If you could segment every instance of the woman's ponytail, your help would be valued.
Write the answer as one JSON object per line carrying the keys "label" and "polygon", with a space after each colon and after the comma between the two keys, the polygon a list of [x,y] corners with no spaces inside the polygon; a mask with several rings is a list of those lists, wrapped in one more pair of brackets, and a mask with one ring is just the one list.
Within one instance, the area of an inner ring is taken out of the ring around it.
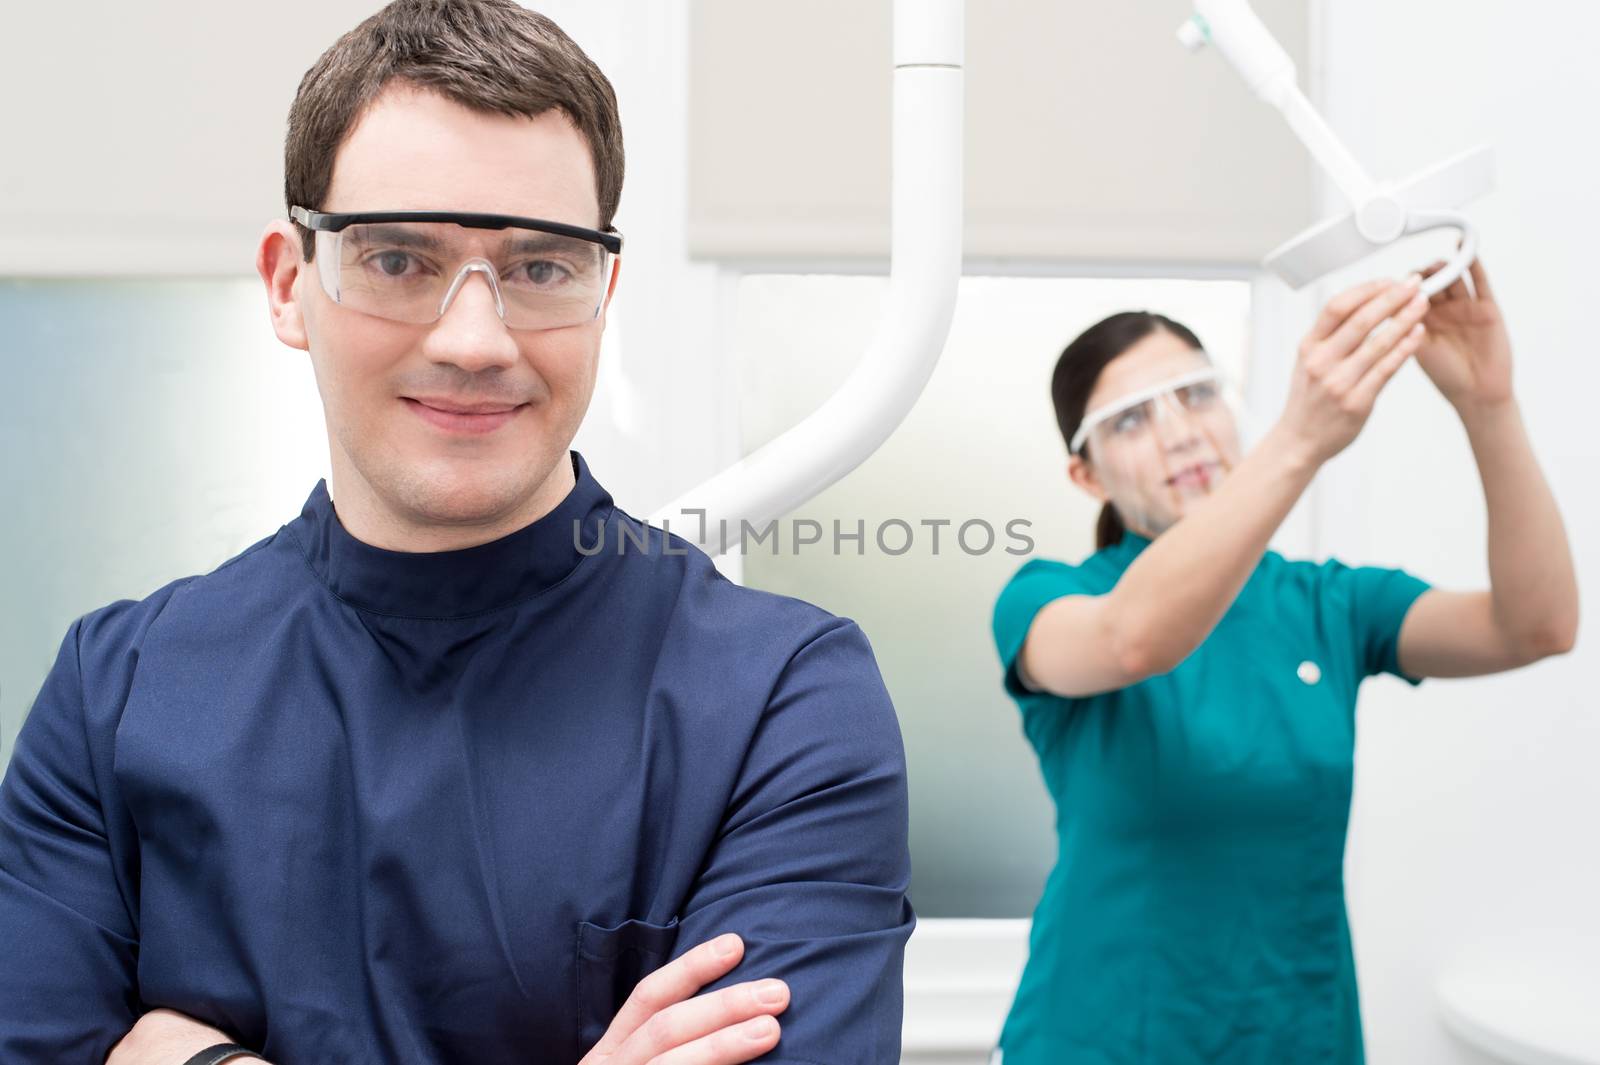
{"label": "woman's ponytail", "polygon": [[1098,550],[1113,546],[1121,542],[1125,532],[1125,526],[1119,514],[1112,503],[1108,502],[1103,505],[1096,526],[1096,549]]}

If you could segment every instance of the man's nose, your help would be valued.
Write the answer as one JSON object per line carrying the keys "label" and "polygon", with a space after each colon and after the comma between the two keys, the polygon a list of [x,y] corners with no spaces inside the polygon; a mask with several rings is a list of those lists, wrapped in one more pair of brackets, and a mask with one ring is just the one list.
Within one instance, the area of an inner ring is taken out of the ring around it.
{"label": "man's nose", "polygon": [[424,354],[434,361],[449,363],[469,372],[509,367],[519,358],[518,344],[500,317],[489,277],[479,269],[469,271],[447,306],[443,315],[430,330],[424,345]]}

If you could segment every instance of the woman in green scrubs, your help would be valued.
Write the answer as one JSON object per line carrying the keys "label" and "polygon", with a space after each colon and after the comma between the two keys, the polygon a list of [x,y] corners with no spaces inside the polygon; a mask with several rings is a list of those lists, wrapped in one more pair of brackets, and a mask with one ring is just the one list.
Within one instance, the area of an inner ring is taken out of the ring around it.
{"label": "woman in green scrubs", "polygon": [[[1035,558],[1022,566],[1000,594],[992,622],[1005,677],[1057,808],[1059,856],[1033,918],[1029,958],[996,1054],[1007,1065],[1247,1063],[1302,1065],[1363,1061],[1360,1015],[1341,873],[1352,780],[1355,704],[1361,680],[1382,671],[1410,680],[1504,671],[1571,648],[1577,627],[1577,590],[1562,521],[1522,427],[1512,388],[1509,338],[1480,264],[1431,302],[1418,293],[1419,278],[1365,284],[1332,299],[1302,344],[1286,409],[1257,446],[1240,456],[1236,429],[1197,337],[1179,324],[1144,311],[1112,316],[1067,346],[1054,372],[1053,397],[1074,483],[1104,502],[1096,552],[1078,565]],[[1355,439],[1386,381],[1413,356],[1462,418],[1481,476],[1488,512],[1488,590],[1443,592],[1400,570],[1285,560],[1267,543],[1322,464]]]}

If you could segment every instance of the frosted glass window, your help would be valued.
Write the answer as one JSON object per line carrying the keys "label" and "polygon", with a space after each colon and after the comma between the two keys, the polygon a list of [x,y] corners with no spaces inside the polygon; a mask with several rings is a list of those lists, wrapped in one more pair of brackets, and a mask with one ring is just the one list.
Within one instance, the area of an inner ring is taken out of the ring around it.
{"label": "frosted glass window", "polygon": [[[1018,917],[1030,914],[1054,857],[1053,814],[1014,705],[1003,691],[990,630],[991,607],[1005,581],[1027,556],[1005,553],[1024,544],[1006,534],[1009,521],[1024,520],[1036,554],[1075,562],[1090,552],[1097,505],[1070,485],[1049,394],[1050,373],[1063,346],[1077,333],[1108,313],[1139,308],[1159,311],[1192,327],[1224,367],[1242,377],[1249,338],[1250,285],[1242,281],[968,277],[963,279],[949,343],[929,385],[907,420],[880,450],[846,478],[790,517],[820,522],[824,544],[795,551],[790,538],[752,548],[744,558],[745,583],[806,599],[859,622],[871,642],[900,718],[908,752],[912,809],[913,902],[926,917]],[[744,449],[750,452],[815,409],[857,363],[887,288],[883,277],[749,274],[738,282],[734,337]],[[995,547],[985,553],[982,526],[970,526],[965,549],[956,539],[962,523],[982,520],[995,530]],[[866,531],[863,546],[844,540],[833,553],[833,521],[846,532]],[[875,539],[880,526],[886,530],[884,551]]]}
{"label": "frosted glass window", "polygon": [[326,476],[326,436],[307,354],[283,346],[271,331],[262,284],[252,278],[196,281],[0,281],[0,351],[8,397],[0,422],[0,495],[7,503],[7,520],[0,522],[0,759],[8,760],[12,742],[73,618],[120,598],[141,598],[175,578],[209,570],[294,517],[317,478]]}

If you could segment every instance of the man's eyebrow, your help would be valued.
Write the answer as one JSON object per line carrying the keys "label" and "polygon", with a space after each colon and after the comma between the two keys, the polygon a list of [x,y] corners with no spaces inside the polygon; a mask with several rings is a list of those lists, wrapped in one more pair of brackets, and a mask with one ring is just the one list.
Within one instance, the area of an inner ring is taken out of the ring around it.
{"label": "man's eyebrow", "polygon": [[575,238],[535,231],[522,230],[506,239],[502,245],[502,252],[506,254],[520,254],[546,252],[580,252],[599,251],[599,246]]}
{"label": "man's eyebrow", "polygon": [[348,234],[355,242],[367,245],[381,244],[388,246],[410,247],[433,251],[443,247],[443,242],[431,234],[414,228],[401,225],[388,225],[377,222],[355,227]]}
{"label": "man's eyebrow", "polygon": [[[415,248],[428,251],[440,251],[447,243],[426,230],[399,224],[368,223],[349,230],[349,237],[358,244]],[[578,239],[560,235],[521,229],[501,240],[499,254],[514,255],[565,252],[597,253],[600,247]]]}

